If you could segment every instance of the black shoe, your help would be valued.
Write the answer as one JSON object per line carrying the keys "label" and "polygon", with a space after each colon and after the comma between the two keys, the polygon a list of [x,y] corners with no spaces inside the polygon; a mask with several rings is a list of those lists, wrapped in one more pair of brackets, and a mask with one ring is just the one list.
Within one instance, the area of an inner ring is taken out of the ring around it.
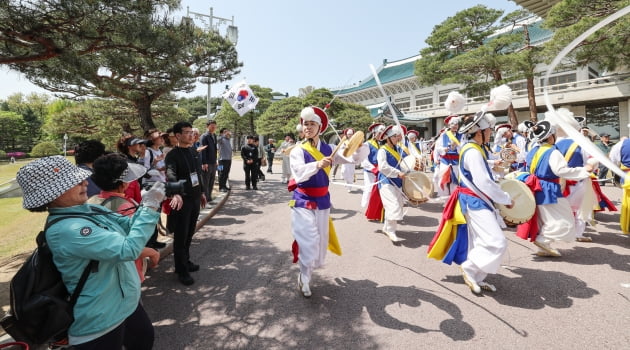
{"label": "black shoe", "polygon": [[263,181],[265,181],[265,176],[262,176],[261,179]]}
{"label": "black shoe", "polygon": [[195,264],[192,262],[188,261],[187,266],[188,273],[189,272],[196,272],[200,270],[200,265],[196,264]]}
{"label": "black shoe", "polygon": [[178,279],[181,284],[188,286],[194,284],[195,281],[194,280],[187,271],[184,273],[179,273],[178,275]]}
{"label": "black shoe", "polygon": [[270,170],[268,170],[267,173],[272,174],[272,171]]}
{"label": "black shoe", "polygon": [[147,247],[155,249],[162,249],[166,247],[166,243],[155,241],[157,242],[152,242],[148,244],[147,243]]}
{"label": "black shoe", "polygon": [[253,190],[257,190],[259,189],[255,186],[254,185]]}
{"label": "black shoe", "polygon": [[247,186],[246,189],[247,190],[251,190],[251,187]]}

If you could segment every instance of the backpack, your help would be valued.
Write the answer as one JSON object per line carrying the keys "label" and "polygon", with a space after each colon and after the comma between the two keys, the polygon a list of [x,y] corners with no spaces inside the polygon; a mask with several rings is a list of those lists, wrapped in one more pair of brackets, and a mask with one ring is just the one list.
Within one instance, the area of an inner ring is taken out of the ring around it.
{"label": "backpack", "polygon": [[43,344],[60,341],[67,337],[67,331],[74,320],[73,315],[73,308],[88,277],[91,272],[96,272],[98,268],[98,261],[91,260],[85,269],[72,295],[67,290],[63,282],[62,278],[53,261],[52,253],[46,241],[45,231],[55,223],[67,218],[78,217],[84,218],[96,223],[92,218],[80,215],[71,215],[50,220],[36,238],[37,248],[15,274],[10,283],[10,311],[0,320],[0,324],[9,335],[18,341],[22,341],[32,344]]}

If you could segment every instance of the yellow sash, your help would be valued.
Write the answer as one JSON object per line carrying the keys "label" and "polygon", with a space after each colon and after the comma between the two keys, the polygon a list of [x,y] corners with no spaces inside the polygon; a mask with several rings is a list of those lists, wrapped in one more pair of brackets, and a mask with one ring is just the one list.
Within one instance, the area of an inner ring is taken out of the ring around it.
{"label": "yellow sash", "polygon": [[460,142],[453,134],[451,130],[447,130],[446,133],[447,137],[448,136],[452,143],[458,146],[460,145]]}
{"label": "yellow sash", "polygon": [[568,149],[566,154],[564,158],[568,162],[571,158],[578,146],[579,145],[575,142],[574,141]]}
{"label": "yellow sash", "polygon": [[401,157],[399,153],[396,150],[389,146],[389,144],[386,144],[381,147],[384,149],[389,153],[396,159],[397,163],[400,163],[401,161]]}
{"label": "yellow sash", "polygon": [[405,146],[403,142],[399,142],[398,146],[400,147],[402,151],[406,153],[408,155],[410,155],[409,149]]}
{"label": "yellow sash", "polygon": [[[337,255],[341,256],[342,252],[336,233],[332,218],[329,215],[329,235],[328,250]],[[311,145],[311,142],[306,141],[301,144],[301,147],[313,157],[317,161],[319,161],[325,157],[318,149]],[[328,176],[330,172],[330,166],[323,168]]]}
{"label": "yellow sash", "polygon": [[[312,146],[310,142],[306,141],[304,141],[301,145],[301,147],[311,155],[316,161],[320,161],[321,160],[325,157],[316,147]],[[323,168],[322,168],[326,173],[328,176],[330,172],[330,166],[327,167]]]}
{"label": "yellow sash", "polygon": [[372,145],[374,148],[379,149],[379,146],[375,139],[371,139],[367,141],[369,142],[368,143]]}
{"label": "yellow sash", "polygon": [[530,174],[534,174],[541,157],[545,154],[544,153],[552,147],[552,145],[546,144],[542,145],[541,145],[534,156],[530,165]]}

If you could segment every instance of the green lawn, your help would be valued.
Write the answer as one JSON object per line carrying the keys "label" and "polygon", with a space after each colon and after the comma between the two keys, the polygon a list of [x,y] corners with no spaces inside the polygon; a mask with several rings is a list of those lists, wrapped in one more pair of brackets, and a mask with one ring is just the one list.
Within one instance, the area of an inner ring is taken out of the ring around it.
{"label": "green lawn", "polygon": [[[38,232],[42,229],[48,213],[32,213],[27,210],[22,208],[22,197],[16,198],[0,198],[0,261],[3,261],[16,255],[33,250],[36,246],[35,242],[35,238]],[[20,167],[31,161],[30,159],[25,161],[19,161],[14,164],[6,162],[0,163],[0,183],[7,182],[14,178]]]}

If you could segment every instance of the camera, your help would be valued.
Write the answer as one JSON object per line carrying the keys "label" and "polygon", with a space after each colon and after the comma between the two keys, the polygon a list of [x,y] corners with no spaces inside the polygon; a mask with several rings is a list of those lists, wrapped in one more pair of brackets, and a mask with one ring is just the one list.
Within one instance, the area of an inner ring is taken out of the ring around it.
{"label": "camera", "polygon": [[184,191],[184,184],[188,181],[184,179],[180,179],[180,180],[173,182],[166,182],[165,185],[165,192],[167,197],[170,197],[176,194],[180,194],[181,195],[185,194]]}

